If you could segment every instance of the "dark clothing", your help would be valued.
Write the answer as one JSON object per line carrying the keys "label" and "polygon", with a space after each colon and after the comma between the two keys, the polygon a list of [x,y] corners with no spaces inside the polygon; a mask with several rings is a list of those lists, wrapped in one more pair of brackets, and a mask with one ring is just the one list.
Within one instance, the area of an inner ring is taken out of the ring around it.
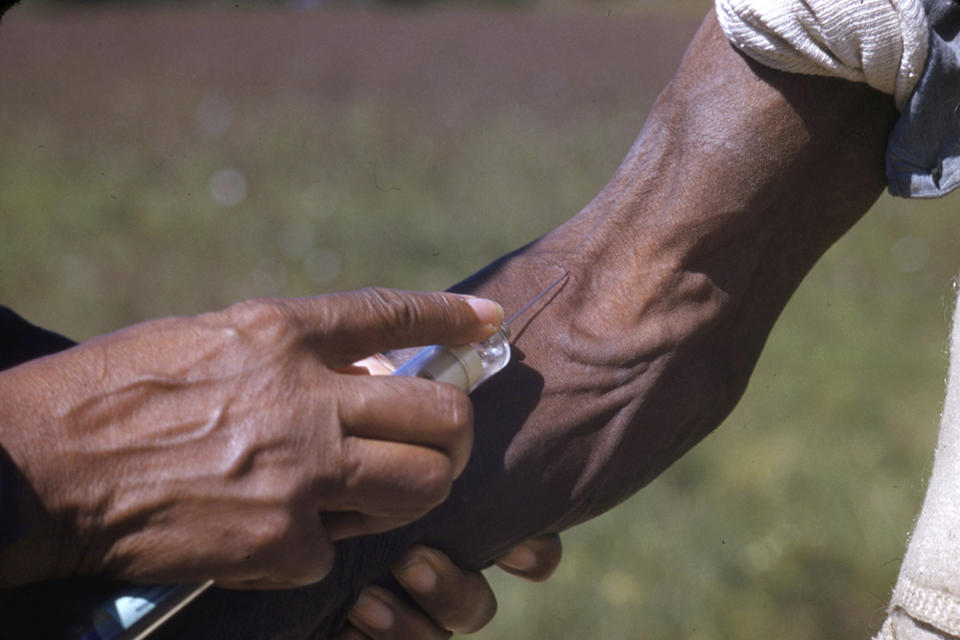
{"label": "dark clothing", "polygon": [[0,370],[6,369],[29,360],[60,351],[74,345],[73,341],[53,332],[34,326],[6,307],[0,305]]}
{"label": "dark clothing", "polygon": [[[73,346],[74,342],[60,335],[33,325],[8,308],[0,305],[0,370],[8,369],[24,362],[60,351]],[[44,606],[41,598],[55,593],[48,590],[32,587],[24,589],[0,591],[0,638],[30,637],[28,629],[33,625],[21,625],[14,621],[22,613],[32,610],[35,615],[49,615],[49,609]],[[0,446],[0,547],[12,541],[19,533],[14,509],[19,491],[22,487],[15,469],[4,450]]]}

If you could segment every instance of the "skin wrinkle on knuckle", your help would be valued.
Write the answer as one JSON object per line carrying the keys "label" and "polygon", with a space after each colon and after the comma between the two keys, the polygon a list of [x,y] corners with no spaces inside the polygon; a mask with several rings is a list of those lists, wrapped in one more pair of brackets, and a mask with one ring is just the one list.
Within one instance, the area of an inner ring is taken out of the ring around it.
{"label": "skin wrinkle on knuckle", "polygon": [[458,325],[459,312],[454,307],[455,297],[447,294],[428,294],[396,291],[387,289],[373,288],[376,293],[376,299],[381,306],[383,320],[386,324],[386,328],[396,340],[400,340],[419,332],[427,326],[441,332],[447,332]]}
{"label": "skin wrinkle on knuckle", "polygon": [[395,341],[401,336],[408,334],[412,327],[416,326],[418,319],[418,315],[412,305],[407,303],[397,292],[390,289],[379,287],[367,287],[360,290],[371,318],[375,319],[377,330],[389,335],[389,341]]}
{"label": "skin wrinkle on knuckle", "polygon": [[472,402],[467,394],[451,385],[439,384],[433,384],[439,421],[442,426],[448,449],[455,447],[461,440],[472,435],[473,418],[474,414]]}
{"label": "skin wrinkle on knuckle", "polygon": [[370,515],[407,522],[417,519],[443,502],[449,495],[454,479],[452,462],[444,455],[431,449],[424,449],[421,455],[397,462],[392,469],[377,469],[382,476],[380,485],[372,495],[367,489],[364,498],[367,505],[365,509]]}
{"label": "skin wrinkle on knuckle", "polygon": [[473,404],[469,397],[459,389],[446,384],[432,384],[437,400],[437,414],[434,421],[436,425],[434,436],[437,442],[436,447],[446,456],[450,466],[450,472],[454,478],[462,473],[470,456],[474,439],[473,421],[474,415]]}
{"label": "skin wrinkle on knuckle", "polygon": [[451,329],[459,325],[458,319],[460,314],[454,305],[462,305],[464,303],[448,295],[439,295],[431,298],[435,301],[436,310],[435,311],[438,315],[442,329]]}
{"label": "skin wrinkle on knuckle", "polygon": [[383,519],[398,520],[397,524],[409,522],[420,517],[440,504],[447,498],[452,487],[454,477],[452,464],[447,457],[434,451],[425,450],[425,454],[412,459],[399,462],[393,470],[378,469],[383,475],[382,480],[387,480],[372,493],[367,489],[362,497],[366,505],[364,509],[369,515]]}
{"label": "skin wrinkle on knuckle", "polygon": [[238,333],[248,339],[255,345],[265,345],[269,348],[281,348],[297,343],[306,333],[306,328],[293,302],[279,298],[261,298],[236,303],[227,309],[227,318]]}
{"label": "skin wrinkle on knuckle", "polygon": [[367,400],[362,388],[356,388],[354,381],[344,376],[333,376],[330,383],[333,388],[331,389],[335,404],[335,425],[341,436],[346,437],[349,433],[352,420],[355,416],[362,416],[366,415],[365,405]]}
{"label": "skin wrinkle on knuckle", "polygon": [[332,462],[333,466],[331,473],[335,482],[334,491],[340,494],[349,494],[362,482],[362,478],[365,471],[363,456],[357,453],[356,439],[352,436],[345,436],[341,441],[338,449]]}
{"label": "skin wrinkle on knuckle", "polygon": [[297,527],[293,513],[289,509],[281,507],[273,510],[271,514],[263,516],[265,525],[258,532],[254,541],[254,547],[265,555],[271,555],[281,549],[290,549],[296,546],[297,538]]}
{"label": "skin wrinkle on knuckle", "polygon": [[334,374],[328,374],[329,383],[333,388],[332,392],[335,399],[335,407],[336,429],[340,437],[345,438],[368,426],[383,423],[386,418],[395,416],[396,406],[386,401],[401,392],[396,386],[408,381],[404,380],[374,380]]}
{"label": "skin wrinkle on knuckle", "polygon": [[442,503],[449,495],[454,479],[452,462],[444,455],[431,455],[426,458],[429,462],[420,465],[415,491],[417,499],[417,504],[424,512]]}
{"label": "skin wrinkle on knuckle", "polygon": [[312,523],[312,512],[296,513],[290,509],[279,509],[270,519],[270,525],[261,533],[254,552],[250,554],[255,566],[261,566],[261,571],[273,581],[285,582],[302,586],[316,582],[328,574],[332,567],[334,555],[331,548],[323,538],[319,525],[319,517]]}

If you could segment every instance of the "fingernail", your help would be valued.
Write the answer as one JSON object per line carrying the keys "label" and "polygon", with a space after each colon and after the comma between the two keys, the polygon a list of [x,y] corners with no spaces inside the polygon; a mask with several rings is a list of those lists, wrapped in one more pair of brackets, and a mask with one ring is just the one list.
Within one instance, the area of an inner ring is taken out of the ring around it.
{"label": "fingernail", "polygon": [[498,327],[502,323],[504,316],[504,312],[501,306],[497,303],[491,300],[470,296],[464,296],[465,301],[472,307],[475,313],[480,320],[489,326],[494,327]]}
{"label": "fingernail", "polygon": [[421,593],[431,593],[436,587],[438,577],[436,572],[430,563],[422,556],[416,555],[394,568],[394,574],[403,585],[408,588]]}
{"label": "fingernail", "polygon": [[529,546],[521,544],[516,546],[505,555],[498,560],[499,563],[519,571],[523,571],[531,569],[536,565],[536,556],[533,550]]}
{"label": "fingernail", "polygon": [[352,622],[371,629],[384,630],[390,629],[394,623],[394,615],[391,609],[381,600],[374,595],[366,588],[360,594],[357,601],[348,615]]}

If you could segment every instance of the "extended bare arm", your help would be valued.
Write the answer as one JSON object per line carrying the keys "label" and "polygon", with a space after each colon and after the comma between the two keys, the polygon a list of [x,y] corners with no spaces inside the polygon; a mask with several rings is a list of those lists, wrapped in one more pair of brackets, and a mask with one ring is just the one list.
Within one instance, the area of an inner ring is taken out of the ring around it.
{"label": "extended bare arm", "polygon": [[[747,61],[728,45],[711,12],[696,35],[673,80],[659,98],[635,144],[609,184],[583,211],[553,232],[495,263],[457,287],[499,300],[508,311],[564,272],[571,274],[565,286],[529,325],[514,328],[519,361],[475,395],[476,440],[471,461],[446,503],[406,529],[343,544],[336,576],[289,599],[315,616],[299,630],[285,627],[291,638],[313,627],[320,638],[355,586],[379,578],[399,552],[415,540],[441,547],[466,566],[483,566],[514,543],[541,532],[562,530],[603,512],[638,490],[718,425],[738,401],[771,328],[790,296],[822,253],[866,212],[884,188],[883,160],[886,137],[897,116],[891,98],[860,84],[776,72]],[[209,618],[199,606],[181,619],[180,634]],[[228,598],[208,605],[230,606]]]}
{"label": "extended bare arm", "polygon": [[520,532],[563,529],[602,512],[642,487],[722,421],[742,394],[766,338],[787,300],[822,253],[865,213],[884,188],[883,161],[886,135],[897,116],[890,98],[863,86],[841,81],[785,74],[749,63],[728,45],[710,14],[698,32],[675,77],[658,100],[640,136],[610,183],[580,214],[550,234],[485,269],[458,288],[498,298],[508,310],[559,271],[570,271],[570,282],[516,340],[523,361],[476,396],[478,438],[473,459],[450,501],[418,527],[431,540],[482,540],[478,545],[457,545],[471,561],[484,561],[499,531],[509,530],[502,544]]}
{"label": "extended bare arm", "polygon": [[391,563],[413,542],[438,545],[465,566],[482,567],[517,542],[542,532],[561,530],[603,512],[642,487],[720,423],[740,397],[770,329],[789,297],[821,254],[868,210],[883,188],[883,156],[886,136],[896,117],[892,99],[866,87],[843,81],[783,74],[751,64],[729,47],[710,13],[692,43],[674,79],[659,98],[641,134],[611,182],[583,211],[552,233],[498,261],[456,288],[498,299],[509,312],[564,271],[569,281],[527,326],[514,327],[519,361],[475,395],[476,438],[472,458],[448,500],[425,518],[401,530],[340,543],[334,573],[319,585],[287,592],[252,594],[216,592],[184,613],[164,637],[325,637],[342,622],[342,613],[361,585],[384,578]]}

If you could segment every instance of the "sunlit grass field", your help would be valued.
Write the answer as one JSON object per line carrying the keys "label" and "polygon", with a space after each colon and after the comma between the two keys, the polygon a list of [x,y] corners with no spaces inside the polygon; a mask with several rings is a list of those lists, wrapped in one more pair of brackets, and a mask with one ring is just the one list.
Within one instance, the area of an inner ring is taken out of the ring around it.
{"label": "sunlit grass field", "polygon": [[[571,216],[598,191],[624,154],[706,8],[702,1],[643,5],[563,3],[502,10],[440,6],[411,10],[237,8],[43,11],[27,6],[13,11],[0,27],[0,299],[34,321],[81,339],[151,317],[215,309],[254,295],[311,295],[369,285],[441,289]],[[743,403],[718,431],[629,503],[565,535],[566,558],[558,574],[545,585],[530,585],[490,572],[500,598],[500,614],[480,638],[816,639],[869,637],[880,624],[912,520],[919,508],[932,455],[946,365],[945,346],[960,246],[955,198],[929,204],[885,199],[823,259],[791,302],[767,346]]]}

